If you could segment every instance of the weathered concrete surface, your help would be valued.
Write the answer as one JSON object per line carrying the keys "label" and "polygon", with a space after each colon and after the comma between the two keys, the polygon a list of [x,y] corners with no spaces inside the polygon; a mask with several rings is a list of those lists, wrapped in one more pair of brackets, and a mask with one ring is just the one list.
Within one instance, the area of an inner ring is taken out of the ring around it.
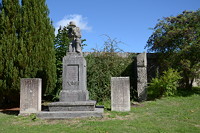
{"label": "weathered concrete surface", "polygon": [[48,111],[50,112],[46,111],[45,111],[37,113],[37,117],[38,117],[42,119],[64,119],[79,118],[94,117],[103,117],[103,112],[104,112],[103,110],[105,109],[101,108],[95,108],[95,110],[93,111]]}
{"label": "weathered concrete surface", "polygon": [[94,111],[95,109],[96,101],[78,101],[74,102],[54,102],[49,104],[48,107],[49,105],[49,110],[52,111]]}
{"label": "weathered concrete surface", "polygon": [[147,58],[146,53],[140,53],[142,54],[138,54],[137,57],[137,87],[138,97],[138,101],[140,101],[141,102],[146,100],[147,98]]}
{"label": "weathered concrete surface", "polygon": [[66,102],[83,101],[87,101],[89,98],[89,94],[87,90],[86,79],[86,62],[83,56],[79,53],[68,53],[63,59],[63,82],[62,86],[63,88],[60,94],[60,101],[62,102]]}
{"label": "weathered concrete surface", "polygon": [[32,113],[36,113],[40,111],[41,111],[41,92],[42,80],[38,78],[22,78],[20,82],[20,115],[27,115]]}
{"label": "weathered concrete surface", "polygon": [[114,111],[130,111],[130,81],[129,77],[111,77],[111,110]]}

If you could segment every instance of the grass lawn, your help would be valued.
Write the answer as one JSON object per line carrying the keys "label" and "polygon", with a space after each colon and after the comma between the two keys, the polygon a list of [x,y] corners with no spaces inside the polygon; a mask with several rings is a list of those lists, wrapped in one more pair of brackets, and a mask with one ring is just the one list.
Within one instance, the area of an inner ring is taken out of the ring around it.
{"label": "grass lawn", "polygon": [[104,118],[94,118],[80,119],[58,120],[42,120],[37,118],[33,115],[28,117],[25,117],[0,113],[0,133],[64,133],[73,132],[77,133],[81,132],[86,133],[90,132],[93,133],[127,133],[125,132],[136,133],[172,133],[176,132],[185,133],[200,133],[200,94],[193,94],[184,98],[183,96],[175,97],[164,98],[157,100],[144,102],[132,107],[131,112],[121,112],[123,113],[106,111]]}

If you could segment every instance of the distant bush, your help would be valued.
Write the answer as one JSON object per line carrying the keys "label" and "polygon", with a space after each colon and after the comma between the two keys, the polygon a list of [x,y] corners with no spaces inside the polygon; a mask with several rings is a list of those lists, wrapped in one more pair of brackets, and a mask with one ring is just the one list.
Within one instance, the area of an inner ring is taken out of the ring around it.
{"label": "distant bush", "polygon": [[164,96],[174,96],[177,92],[177,88],[179,85],[179,81],[181,78],[180,73],[176,71],[178,70],[176,70],[171,68],[166,71],[164,71],[162,76],[154,78],[152,80],[149,84],[148,88],[148,92],[150,96],[156,98]]}
{"label": "distant bush", "polygon": [[133,58],[134,54],[129,57],[126,57],[126,58],[118,56],[117,53],[105,52],[95,52],[91,54],[90,53],[87,57],[86,55],[87,67],[87,86],[90,93],[90,99],[93,99],[98,101],[102,101],[109,100],[110,98],[111,93],[110,88],[111,88],[110,83],[111,77],[125,76],[129,76],[130,78],[134,77],[132,75],[133,68],[129,66],[131,66],[133,62]]}

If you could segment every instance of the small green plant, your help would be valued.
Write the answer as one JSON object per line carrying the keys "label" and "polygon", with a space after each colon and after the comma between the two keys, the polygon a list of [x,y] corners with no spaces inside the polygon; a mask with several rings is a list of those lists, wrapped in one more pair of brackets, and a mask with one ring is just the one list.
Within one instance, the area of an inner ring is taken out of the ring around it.
{"label": "small green plant", "polygon": [[36,114],[31,114],[30,117],[32,121],[35,121],[37,119]]}
{"label": "small green plant", "polygon": [[171,68],[166,71],[164,71],[162,76],[160,77],[153,78],[151,82],[148,87],[149,94],[155,98],[161,97],[164,96],[174,96],[177,92],[177,88],[179,85],[179,81],[182,77],[180,76],[180,72],[179,72],[176,70]]}

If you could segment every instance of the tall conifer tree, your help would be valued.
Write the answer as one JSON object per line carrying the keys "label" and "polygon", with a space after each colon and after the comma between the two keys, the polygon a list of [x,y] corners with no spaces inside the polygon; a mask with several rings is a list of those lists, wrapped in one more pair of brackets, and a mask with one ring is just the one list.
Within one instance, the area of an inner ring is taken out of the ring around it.
{"label": "tall conifer tree", "polygon": [[50,20],[48,16],[49,15],[49,11],[46,4],[45,5],[45,0],[19,0],[23,3],[20,5],[18,0],[2,0],[0,8],[0,105],[2,100],[1,98],[10,99],[5,101],[15,101],[19,102],[19,98],[20,78],[42,78],[43,84],[43,93],[50,93],[54,89],[56,81],[56,67],[55,62],[54,39],[54,29]]}
{"label": "tall conifer tree", "polygon": [[48,16],[49,15],[49,11],[47,6],[45,2],[45,0],[22,0],[22,26],[20,34],[20,40],[21,54],[19,54],[19,58],[21,61],[26,63],[22,63],[23,73],[24,77],[38,77],[43,79],[43,93],[51,93],[55,86],[56,80],[56,70],[55,61],[54,40],[54,29],[50,20]]}
{"label": "tall conifer tree", "polygon": [[0,92],[2,96],[6,99],[10,99],[12,101],[18,97],[19,95],[18,91],[19,87],[19,79],[18,77],[19,73],[18,68],[16,65],[17,61],[18,43],[18,33],[20,16],[19,17],[20,9],[19,0],[2,0],[1,6],[0,21],[0,71]]}

